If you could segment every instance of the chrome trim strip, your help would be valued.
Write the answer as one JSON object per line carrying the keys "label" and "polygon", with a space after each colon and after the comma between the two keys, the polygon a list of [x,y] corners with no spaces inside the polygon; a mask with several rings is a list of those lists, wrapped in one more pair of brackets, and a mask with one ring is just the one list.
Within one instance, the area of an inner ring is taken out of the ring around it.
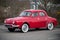
{"label": "chrome trim strip", "polygon": [[6,25],[11,25],[13,27],[18,27],[19,25],[7,24],[3,24]]}

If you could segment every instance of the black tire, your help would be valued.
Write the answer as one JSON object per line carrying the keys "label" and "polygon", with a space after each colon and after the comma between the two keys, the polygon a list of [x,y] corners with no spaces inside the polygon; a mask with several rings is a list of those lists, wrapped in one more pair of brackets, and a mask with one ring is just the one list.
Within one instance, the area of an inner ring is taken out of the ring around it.
{"label": "black tire", "polygon": [[14,32],[15,30],[15,28],[8,28],[8,29],[10,32]]}

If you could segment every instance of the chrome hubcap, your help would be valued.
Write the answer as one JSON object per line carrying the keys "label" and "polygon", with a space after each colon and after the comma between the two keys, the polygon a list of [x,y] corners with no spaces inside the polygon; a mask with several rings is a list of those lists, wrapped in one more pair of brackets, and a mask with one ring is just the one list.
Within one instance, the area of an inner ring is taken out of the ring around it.
{"label": "chrome hubcap", "polygon": [[28,30],[29,29],[27,24],[23,24],[22,26],[22,30],[23,32],[27,32]]}
{"label": "chrome hubcap", "polygon": [[52,30],[54,26],[53,23],[49,23],[48,25],[48,29],[51,30]]}

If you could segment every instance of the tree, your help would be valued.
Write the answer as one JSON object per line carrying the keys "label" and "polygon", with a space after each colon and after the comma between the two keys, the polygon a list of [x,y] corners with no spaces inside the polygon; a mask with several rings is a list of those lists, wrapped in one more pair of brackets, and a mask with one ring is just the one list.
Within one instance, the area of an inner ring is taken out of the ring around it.
{"label": "tree", "polygon": [[53,0],[53,3],[56,4],[60,4],[60,0]]}

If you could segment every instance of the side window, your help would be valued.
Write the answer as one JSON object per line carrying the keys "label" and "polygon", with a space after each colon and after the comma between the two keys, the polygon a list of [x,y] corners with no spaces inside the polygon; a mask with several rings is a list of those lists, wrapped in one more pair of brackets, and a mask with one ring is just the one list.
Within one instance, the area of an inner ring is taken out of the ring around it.
{"label": "side window", "polygon": [[45,13],[44,12],[40,12],[39,15],[41,16],[45,16]]}
{"label": "side window", "polygon": [[26,17],[27,16],[30,16],[31,12],[25,12]]}
{"label": "side window", "polygon": [[31,15],[34,17],[38,16],[38,13],[36,12]]}

